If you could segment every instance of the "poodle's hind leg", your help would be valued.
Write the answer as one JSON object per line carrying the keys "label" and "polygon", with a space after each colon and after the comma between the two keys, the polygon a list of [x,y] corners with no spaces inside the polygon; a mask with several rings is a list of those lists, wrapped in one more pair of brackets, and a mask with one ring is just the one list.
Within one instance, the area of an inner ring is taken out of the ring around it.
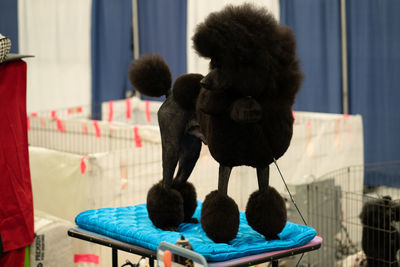
{"label": "poodle's hind leg", "polygon": [[195,188],[192,184],[187,181],[195,166],[200,154],[202,144],[200,139],[192,134],[185,132],[181,144],[181,148],[179,160],[179,167],[175,179],[173,180],[172,187],[178,191],[182,196],[183,200],[184,218],[184,222],[193,223],[198,223],[198,220],[192,217],[197,206],[197,196]]}
{"label": "poodle's hind leg", "polygon": [[218,243],[227,243],[236,237],[239,227],[239,210],[237,205],[232,198],[227,195],[228,184],[231,171],[231,167],[228,167],[220,165],[219,170],[218,190],[213,191],[207,195],[203,204],[201,214],[201,225],[207,236],[215,242]]}
{"label": "poodle's hind leg", "polygon": [[267,240],[279,239],[278,235],[283,229],[286,224],[287,217],[285,201],[275,188],[269,186],[269,166],[262,168],[257,168],[257,174],[259,190],[254,192],[249,199],[246,208],[246,217],[249,225],[256,231],[265,236]]}
{"label": "poodle's hind leg", "polygon": [[147,208],[150,219],[156,227],[166,230],[177,230],[178,226],[182,223],[184,218],[183,201],[182,195],[176,189],[172,188],[172,182],[174,173],[178,162],[180,150],[180,145],[185,129],[187,121],[190,116],[173,100],[173,97],[169,96],[160,108],[158,112],[158,117],[161,136],[162,148],[162,156],[163,180],[156,184],[148,191],[147,198]]}

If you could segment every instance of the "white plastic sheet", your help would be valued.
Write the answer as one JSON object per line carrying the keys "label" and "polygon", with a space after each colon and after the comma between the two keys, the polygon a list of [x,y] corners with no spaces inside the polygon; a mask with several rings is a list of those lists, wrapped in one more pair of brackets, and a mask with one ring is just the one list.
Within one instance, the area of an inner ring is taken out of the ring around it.
{"label": "white plastic sheet", "polygon": [[34,225],[35,237],[34,241],[30,246],[30,266],[63,267],[70,267],[74,266],[73,249],[73,241],[71,238],[67,238],[66,234],[69,228],[73,227],[72,223],[39,210],[35,210],[34,215]]}

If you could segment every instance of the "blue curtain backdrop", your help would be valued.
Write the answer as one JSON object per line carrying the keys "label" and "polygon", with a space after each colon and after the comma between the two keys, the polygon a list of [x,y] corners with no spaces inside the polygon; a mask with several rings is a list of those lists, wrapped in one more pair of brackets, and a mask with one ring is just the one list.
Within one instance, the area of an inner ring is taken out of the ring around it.
{"label": "blue curtain backdrop", "polygon": [[126,91],[132,91],[128,78],[127,73],[130,63],[133,59],[132,8],[132,0],[126,0],[112,1],[106,0],[95,0],[92,3],[91,31],[92,92],[93,115],[97,120],[100,113],[100,107],[98,104],[104,101],[119,99],[125,98]]}
{"label": "blue curtain backdrop", "polygon": [[157,53],[161,55],[169,66],[171,70],[173,81],[182,74],[186,73],[187,69],[186,44],[187,3],[187,0],[138,0],[139,32],[139,46],[140,54]]}
{"label": "blue curtain backdrop", "polygon": [[297,42],[297,49],[301,64],[305,77],[301,90],[298,94],[294,108],[297,110],[319,112],[342,113],[341,92],[341,55],[340,10],[340,0],[304,0],[300,1],[294,0],[280,0],[280,13],[281,23],[287,25],[292,28],[296,36]]}
{"label": "blue curtain backdrop", "polygon": [[12,44],[11,48],[10,53],[18,53],[18,1],[14,0],[0,0],[0,33],[5,36],[11,39]]}
{"label": "blue curtain backdrop", "polygon": [[399,110],[400,90],[400,1],[396,0],[347,0],[348,51],[349,73],[350,107],[351,113],[358,113],[363,116],[364,136],[365,162],[378,162],[396,160],[400,160],[400,114]]}

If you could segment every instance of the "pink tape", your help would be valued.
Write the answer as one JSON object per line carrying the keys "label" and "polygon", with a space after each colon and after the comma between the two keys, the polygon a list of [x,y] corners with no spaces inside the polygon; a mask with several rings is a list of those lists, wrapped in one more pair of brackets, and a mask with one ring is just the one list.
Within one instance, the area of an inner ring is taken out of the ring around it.
{"label": "pink tape", "polygon": [[53,119],[57,117],[56,112],[57,111],[53,110],[51,112],[51,118],[53,118]]}
{"label": "pink tape", "polygon": [[70,115],[74,113],[82,113],[82,107],[77,107],[73,108],[69,108],[68,111],[68,115]]}
{"label": "pink tape", "polygon": [[99,129],[98,121],[94,120],[93,123],[95,131],[95,134],[97,138],[100,138],[101,136],[100,127]]}
{"label": "pink tape", "polygon": [[88,134],[88,129],[86,123],[83,123],[82,126],[82,130],[83,134]]}
{"label": "pink tape", "polygon": [[31,115],[33,116],[31,117],[37,117],[37,113],[35,112],[34,111]]}
{"label": "pink tape", "polygon": [[120,165],[121,182],[121,190],[125,190],[127,187],[128,180],[127,177],[127,165],[125,160],[121,160]]}
{"label": "pink tape", "polygon": [[113,101],[108,101],[108,112],[109,110],[108,117],[108,122],[111,122],[113,119]]}
{"label": "pink tape", "polygon": [[81,174],[84,174],[86,170],[86,165],[85,161],[87,158],[87,156],[82,156],[80,164],[81,172]]}
{"label": "pink tape", "polygon": [[150,102],[151,101],[147,100],[145,102],[145,110],[146,118],[147,122],[151,122],[150,107]]}
{"label": "pink tape", "polygon": [[65,127],[64,123],[61,119],[57,118],[56,120],[57,124],[57,130],[61,132],[65,133]]}
{"label": "pink tape", "polygon": [[40,121],[41,127],[45,127],[46,123],[46,122],[45,118],[41,117],[40,116]]}
{"label": "pink tape", "polygon": [[84,262],[89,263],[93,263],[97,265],[99,264],[99,256],[94,254],[74,254],[74,263]]}
{"label": "pink tape", "polygon": [[126,100],[126,119],[128,119],[128,121],[131,117],[131,100],[132,99],[128,98]]}
{"label": "pink tape", "polygon": [[350,117],[350,114],[343,114],[343,117],[346,119]]}
{"label": "pink tape", "polygon": [[134,139],[136,144],[136,148],[137,146],[138,148],[142,147],[141,140],[140,136],[138,132],[139,132],[139,130],[137,126],[134,126],[133,131],[134,129]]}
{"label": "pink tape", "polygon": [[295,112],[296,111],[292,110],[293,122],[293,126],[295,123]]}

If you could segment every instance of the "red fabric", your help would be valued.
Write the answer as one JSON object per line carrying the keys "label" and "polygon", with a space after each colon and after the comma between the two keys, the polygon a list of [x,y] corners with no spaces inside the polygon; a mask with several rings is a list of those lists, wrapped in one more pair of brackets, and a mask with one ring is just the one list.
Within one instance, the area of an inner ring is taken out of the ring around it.
{"label": "red fabric", "polygon": [[0,256],[0,266],[3,267],[9,266],[16,267],[24,267],[25,263],[25,247],[22,248],[10,251]]}
{"label": "red fabric", "polygon": [[[26,63],[20,60],[0,64],[0,233],[3,245],[4,252],[10,251],[26,247],[33,242],[34,234],[32,190],[30,176],[27,131],[26,96]],[[6,266],[18,266],[16,265],[3,265]],[[13,253],[7,255],[13,255]]]}

